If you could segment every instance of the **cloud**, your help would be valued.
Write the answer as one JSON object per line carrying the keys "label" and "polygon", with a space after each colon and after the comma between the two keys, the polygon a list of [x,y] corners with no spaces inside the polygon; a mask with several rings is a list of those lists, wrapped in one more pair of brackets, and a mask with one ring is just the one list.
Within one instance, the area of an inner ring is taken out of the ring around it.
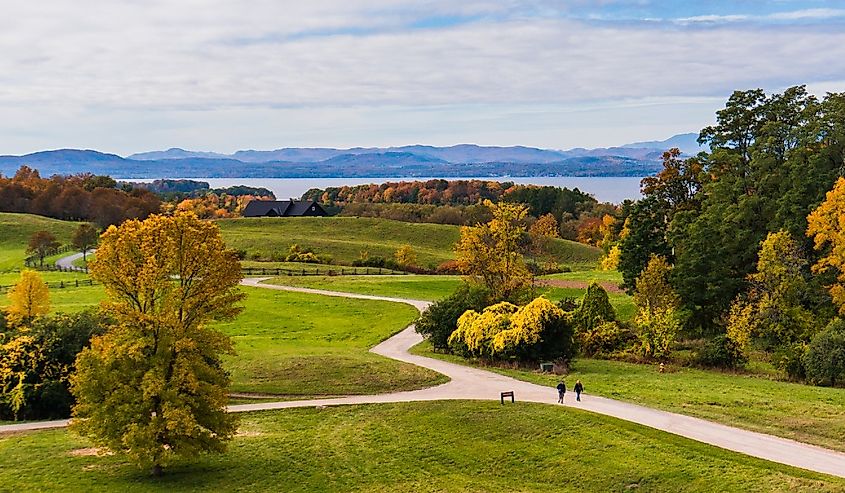
{"label": "cloud", "polygon": [[[146,122],[160,120],[193,112],[209,114],[274,112],[300,118],[309,111],[329,119],[342,108],[410,108],[405,112],[389,110],[412,118],[418,107],[454,107],[466,112],[487,105],[564,107],[589,102],[627,102],[652,98],[724,98],[734,89],[761,87],[769,89],[800,83],[840,80],[845,68],[845,31],[789,22],[793,19],[817,19],[842,15],[838,9],[816,9],[768,14],[778,25],[738,23],[746,14],[687,17],[689,26],[671,22],[622,22],[577,20],[579,3],[509,0],[496,1],[311,0],[303,2],[204,0],[88,0],[82,8],[78,2],[44,0],[37,2],[11,2],[0,19],[0,109],[6,114],[39,114],[38,123],[69,120],[68,115],[85,114],[108,130],[109,115],[133,115]],[[608,9],[641,9],[641,1],[608,2]],[[35,118],[23,116],[16,124],[37,133]],[[457,110],[440,113],[459,119]],[[401,124],[401,117],[391,117],[390,124]]]}

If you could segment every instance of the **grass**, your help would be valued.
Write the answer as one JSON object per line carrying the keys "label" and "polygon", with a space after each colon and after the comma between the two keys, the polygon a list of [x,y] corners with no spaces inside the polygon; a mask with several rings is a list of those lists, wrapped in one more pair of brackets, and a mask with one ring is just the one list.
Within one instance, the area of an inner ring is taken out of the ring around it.
{"label": "grass", "polygon": [[622,283],[622,276],[620,272],[615,270],[611,271],[591,269],[593,270],[585,270],[554,274],[547,275],[542,277],[544,279],[551,279],[575,281],[585,282],[600,281],[612,282],[618,284]]}
{"label": "grass", "polygon": [[257,288],[243,288],[247,294],[244,312],[233,322],[218,323],[217,327],[232,337],[238,355],[226,358],[226,366],[232,373],[232,391],[303,397],[379,393],[420,388],[445,382],[447,378],[427,369],[381,357],[367,351],[373,346],[409,325],[418,313],[413,307],[388,302],[346,299]]}
{"label": "grass", "polygon": [[[217,220],[228,246],[267,258],[286,252],[292,244],[315,249],[317,253],[331,255],[335,263],[350,265],[364,250],[372,257],[392,258],[398,248],[405,244],[410,244],[416,253],[419,266],[437,265],[454,258],[454,246],[459,236],[459,227],[450,225],[411,223],[375,218],[337,217],[317,217],[313,218],[248,218]],[[565,240],[554,240],[551,248],[559,262],[567,264],[595,264],[600,254],[599,249],[578,243]]]}
{"label": "grass", "polygon": [[6,213],[0,213],[0,272],[17,269],[23,266],[23,261],[27,256],[25,252],[29,239],[34,232],[41,230],[49,231],[54,234],[59,242],[68,245],[74,232],[80,223],[58,220],[30,214]]}
{"label": "grass", "polygon": [[[584,385],[587,393],[635,403],[645,406],[697,417],[750,430],[780,436],[845,452],[845,390],[776,381],[747,375],[683,368],[670,367],[666,373],[660,374],[657,366],[593,359],[577,359],[565,380],[571,385],[579,378]],[[562,377],[536,371],[488,367],[488,369],[522,380],[554,387]],[[425,342],[412,349],[413,353],[479,367],[479,362],[433,352],[429,343]]]}
{"label": "grass", "polygon": [[[60,312],[70,313],[80,311],[98,305],[101,300],[105,299],[105,292],[101,285],[75,287],[75,282],[90,279],[86,274],[71,272],[55,272],[45,271],[39,273],[44,281],[50,283],[64,282],[68,287],[64,288],[50,287],[51,313]],[[0,285],[4,286],[13,285],[18,282],[20,273],[0,273]],[[0,308],[8,306],[9,300],[5,293],[0,293]]]}
{"label": "grass", "polygon": [[559,491],[715,492],[720,491],[795,492],[832,492],[845,490],[844,480],[760,460],[626,422],[573,409],[526,403],[502,406],[497,403],[444,401],[288,410],[245,414],[241,419],[241,434],[233,440],[227,453],[213,456],[203,455],[166,469],[164,477],[154,478],[118,456],[92,455],[89,443],[61,429],[0,437],[0,484],[12,491],[117,491],[130,492],[165,491],[257,491],[478,492],[501,491],[542,492]]}
{"label": "grass", "polygon": [[[311,276],[303,277],[281,276],[270,279],[267,283],[354,293],[434,301],[444,298],[450,294],[457,288],[461,281],[459,276],[402,275],[404,276]],[[633,318],[636,310],[631,297],[622,293],[609,293],[609,298],[620,319],[629,320]],[[544,287],[537,286],[536,295],[544,295],[552,300],[557,301],[564,297],[580,298],[584,296],[586,289],[576,288]]]}

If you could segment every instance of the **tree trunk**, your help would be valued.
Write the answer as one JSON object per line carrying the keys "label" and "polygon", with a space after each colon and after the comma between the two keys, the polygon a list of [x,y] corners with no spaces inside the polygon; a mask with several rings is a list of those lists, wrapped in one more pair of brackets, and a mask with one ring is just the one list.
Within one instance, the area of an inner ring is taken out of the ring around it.
{"label": "tree trunk", "polygon": [[151,474],[155,477],[159,477],[163,475],[163,470],[161,465],[157,464],[155,464],[152,468]]}

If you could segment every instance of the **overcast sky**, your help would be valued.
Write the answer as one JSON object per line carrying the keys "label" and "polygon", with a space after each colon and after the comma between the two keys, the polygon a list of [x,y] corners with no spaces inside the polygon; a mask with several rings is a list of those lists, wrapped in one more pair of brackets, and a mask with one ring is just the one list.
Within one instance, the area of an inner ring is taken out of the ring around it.
{"label": "overcast sky", "polygon": [[59,148],[90,148],[121,154],[172,147],[223,152],[299,146],[334,147],[469,143],[557,148],[609,146],[640,140],[661,139],[707,126],[732,90],[760,87],[770,91],[805,82],[813,92],[845,91],[845,1],[808,1],[530,0],[356,0],[4,0],[0,22],[0,155]]}

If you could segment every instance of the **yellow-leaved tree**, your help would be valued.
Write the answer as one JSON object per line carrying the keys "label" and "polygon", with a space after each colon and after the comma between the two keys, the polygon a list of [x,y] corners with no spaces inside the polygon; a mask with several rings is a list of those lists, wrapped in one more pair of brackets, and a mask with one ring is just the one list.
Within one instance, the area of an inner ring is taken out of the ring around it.
{"label": "yellow-leaved tree", "polygon": [[403,267],[412,267],[416,265],[417,261],[417,256],[410,244],[405,244],[400,247],[395,253],[395,259],[398,264]]}
{"label": "yellow-leaved tree", "polygon": [[229,378],[220,361],[223,354],[233,352],[229,336],[207,326],[208,321],[233,318],[241,309],[236,304],[244,297],[237,289],[241,276],[239,263],[233,251],[226,249],[216,224],[198,219],[192,212],[168,216],[154,215],[143,221],[129,220],[117,227],[111,226],[101,237],[96,259],[90,265],[91,275],[104,285],[109,299],[102,305],[115,320],[105,334],[93,339],[90,347],[81,352],[76,361],[77,372],[71,377],[72,391],[77,401],[73,411],[72,429],[92,439],[96,445],[128,456],[142,466],[150,466],[156,476],[174,456],[190,456],[207,451],[220,452],[236,430],[236,419],[225,411]]}
{"label": "yellow-leaved tree", "polygon": [[845,315],[845,219],[845,178],[840,177],[832,189],[826,194],[826,198],[808,217],[808,223],[807,236],[813,237],[815,248],[825,253],[813,267],[813,271],[817,273],[835,269],[837,282],[828,287],[834,303],[839,306],[839,315]]}
{"label": "yellow-leaved tree", "polygon": [[7,310],[10,320],[14,323],[19,323],[33,318],[48,313],[50,308],[50,296],[48,287],[37,272],[30,270],[23,270],[18,281],[13,288],[9,291],[7,295],[10,301],[10,305]]}
{"label": "yellow-leaved tree", "polygon": [[522,223],[528,212],[527,205],[503,202],[495,204],[488,200],[484,202],[494,216],[490,222],[472,227],[462,227],[456,249],[458,269],[471,281],[483,284],[492,294],[493,300],[513,300],[519,293],[532,286],[533,278],[525,263],[523,251],[525,228]]}

